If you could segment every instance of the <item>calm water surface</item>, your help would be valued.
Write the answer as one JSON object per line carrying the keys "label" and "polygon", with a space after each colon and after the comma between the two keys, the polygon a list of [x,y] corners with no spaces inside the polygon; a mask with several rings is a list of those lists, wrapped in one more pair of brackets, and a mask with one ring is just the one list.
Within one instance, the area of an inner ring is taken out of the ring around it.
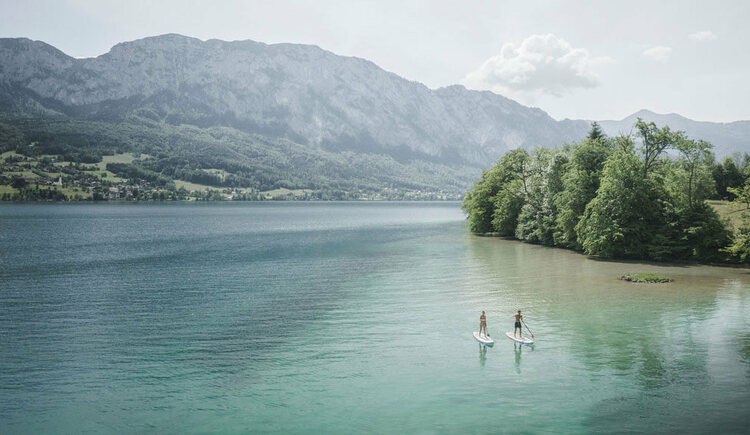
{"label": "calm water surface", "polygon": [[[182,433],[186,432],[481,433],[706,432],[747,433],[750,426],[750,272],[741,269],[647,265],[596,261],[571,252],[469,235],[457,203],[254,203],[232,204],[0,205],[0,433]],[[512,326],[511,313],[520,307],[538,340],[534,347],[521,347],[502,337]],[[674,277],[675,283],[659,285],[630,284],[614,278],[630,271],[656,272]],[[471,339],[481,310],[487,310],[489,331],[498,342],[485,352]]]}

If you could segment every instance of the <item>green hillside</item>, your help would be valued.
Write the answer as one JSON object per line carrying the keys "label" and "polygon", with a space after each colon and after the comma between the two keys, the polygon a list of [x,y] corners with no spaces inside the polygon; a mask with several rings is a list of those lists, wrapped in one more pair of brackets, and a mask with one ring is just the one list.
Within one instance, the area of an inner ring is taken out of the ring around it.
{"label": "green hillside", "polygon": [[[286,140],[245,133],[229,127],[200,128],[188,125],[173,125],[132,116],[124,122],[89,121],[64,119],[7,118],[0,121],[0,150],[3,154],[1,185],[4,199],[35,199],[32,193],[23,194],[12,184],[28,186],[39,184],[63,192],[62,188],[78,188],[87,194],[79,197],[112,198],[113,187],[137,186],[135,198],[149,199],[155,191],[164,192],[158,198],[179,199],[207,197],[206,192],[223,192],[211,198],[255,199],[274,198],[326,199],[458,199],[479,173],[478,169],[470,167],[451,167],[423,161],[398,161],[389,156],[369,153],[333,152],[302,145]],[[60,187],[50,184],[60,180],[64,181]],[[444,190],[436,190],[432,186],[442,186]]]}

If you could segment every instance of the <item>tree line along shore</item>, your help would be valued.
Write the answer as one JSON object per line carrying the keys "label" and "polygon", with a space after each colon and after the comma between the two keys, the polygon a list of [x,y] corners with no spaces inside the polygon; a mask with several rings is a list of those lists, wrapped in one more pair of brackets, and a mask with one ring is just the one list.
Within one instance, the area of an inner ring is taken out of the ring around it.
{"label": "tree line along shore", "polygon": [[566,248],[605,258],[733,263],[750,264],[750,158],[748,154],[731,156],[718,163],[709,142],[687,137],[685,133],[638,120],[635,125],[635,135],[606,136],[594,122],[588,137],[579,143],[567,144],[559,149],[538,148],[531,152],[521,149],[512,150],[503,155],[494,166],[486,170],[465,197],[462,206],[468,217],[468,225],[472,233],[508,237],[531,243]]}

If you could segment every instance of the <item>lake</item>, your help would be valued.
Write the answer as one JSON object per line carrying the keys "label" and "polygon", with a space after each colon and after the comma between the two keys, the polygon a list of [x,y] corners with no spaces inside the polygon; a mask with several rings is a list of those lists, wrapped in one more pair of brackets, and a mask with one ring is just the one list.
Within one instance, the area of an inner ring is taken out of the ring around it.
{"label": "lake", "polygon": [[[344,433],[493,433],[703,432],[746,433],[750,424],[750,271],[745,269],[600,261],[569,251],[470,235],[458,203],[347,203],[8,204],[0,206],[0,425],[2,433],[245,432]],[[514,344],[502,335],[513,328],[512,312],[520,308],[538,341],[533,347]],[[631,284],[616,278],[628,272],[653,272],[675,278],[668,284]],[[481,310],[487,311],[488,329],[497,344],[484,350],[472,339]]]}

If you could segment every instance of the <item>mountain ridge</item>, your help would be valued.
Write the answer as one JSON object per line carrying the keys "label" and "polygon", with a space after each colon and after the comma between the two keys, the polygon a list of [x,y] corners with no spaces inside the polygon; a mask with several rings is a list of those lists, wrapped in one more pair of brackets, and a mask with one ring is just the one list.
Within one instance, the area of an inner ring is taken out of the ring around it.
{"label": "mountain ridge", "polygon": [[696,121],[676,113],[661,114],[646,109],[642,109],[632,114],[627,116],[621,120],[606,120],[598,121],[605,133],[611,136],[631,133],[635,122],[639,117],[649,122],[653,122],[661,127],[668,126],[672,129],[685,131],[691,137],[705,140],[713,144],[715,154],[719,157],[728,156],[737,152],[750,152],[750,121],[741,120],[723,123],[708,121]]}
{"label": "mountain ridge", "polygon": [[[590,120],[555,120],[540,108],[526,106],[493,92],[470,90],[459,84],[433,89],[385,70],[365,58],[338,55],[317,46],[287,43],[271,44],[249,40],[236,41],[202,40],[177,34],[165,34],[115,44],[108,52],[95,57],[77,59],[46,43],[25,38],[0,38],[0,120],[18,120],[30,137],[57,143],[65,149],[95,147],[90,142],[104,135],[76,136],[56,123],[44,124],[53,130],[41,131],[30,127],[29,119],[51,119],[146,125],[150,132],[159,125],[191,125],[200,129],[231,128],[243,133],[231,136],[247,144],[231,151],[252,154],[270,148],[257,146],[255,136],[268,138],[268,143],[280,143],[277,139],[297,144],[295,155],[311,156],[323,152],[336,167],[344,168],[335,154],[346,153],[394,160],[380,162],[386,169],[400,163],[398,179],[404,181],[407,168],[416,171],[425,166],[409,162],[426,162],[433,172],[448,174],[451,190],[470,179],[467,175],[492,165],[502,154],[513,148],[555,147],[584,139],[590,127]],[[723,124],[694,121],[676,114],[663,115],[641,110],[621,120],[599,121],[607,135],[630,131],[637,116],[686,131],[688,135],[713,142],[718,156],[749,149],[750,120]],[[179,141],[172,143],[162,135],[156,135],[166,148],[150,149],[140,141],[133,151],[184,154]],[[117,147],[125,151],[132,136],[128,133]],[[248,162],[246,179],[259,169]],[[53,136],[59,133],[68,139],[62,146]],[[200,160],[181,164],[200,169]],[[419,188],[442,188],[422,183]],[[99,132],[102,124],[90,124]],[[272,184],[265,174],[263,184]]]}
{"label": "mountain ridge", "polygon": [[[93,58],[75,59],[44,43],[27,40],[10,47],[6,39],[0,42],[0,58],[5,66],[0,71],[0,82],[35,93],[41,99],[51,99],[59,103],[67,116],[97,119],[123,119],[129,112],[144,108],[154,109],[169,122],[229,126],[248,132],[275,135],[325,148],[347,148],[374,150],[408,148],[415,152],[434,157],[445,154],[462,159],[453,163],[486,166],[508,149],[520,146],[555,145],[560,141],[576,140],[587,127],[584,123],[558,123],[539,108],[528,108],[508,98],[486,91],[472,91],[457,85],[432,90],[421,83],[407,80],[364,59],[340,56],[315,46],[292,44],[266,44],[248,40],[227,42],[214,39],[205,41],[174,34],[169,34],[116,44],[109,52]],[[39,60],[26,55],[36,48],[41,54]]]}

